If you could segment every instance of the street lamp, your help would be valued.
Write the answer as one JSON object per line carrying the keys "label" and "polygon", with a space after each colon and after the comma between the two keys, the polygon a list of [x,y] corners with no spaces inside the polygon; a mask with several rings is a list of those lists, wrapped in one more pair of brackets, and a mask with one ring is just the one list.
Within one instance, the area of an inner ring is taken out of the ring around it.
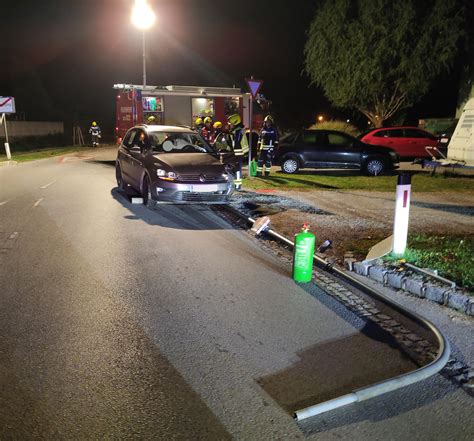
{"label": "street lamp", "polygon": [[146,66],[145,43],[145,31],[151,28],[156,20],[156,16],[154,12],[146,0],[135,0],[134,6],[132,10],[131,19],[132,24],[139,29],[142,30],[142,41],[143,63],[143,87],[147,86],[146,85]]}

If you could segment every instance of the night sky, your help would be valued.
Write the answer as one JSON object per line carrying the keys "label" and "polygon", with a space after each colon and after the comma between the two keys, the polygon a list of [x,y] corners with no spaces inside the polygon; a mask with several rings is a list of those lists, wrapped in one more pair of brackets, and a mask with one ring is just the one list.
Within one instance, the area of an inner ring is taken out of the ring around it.
{"label": "night sky", "polygon": [[[264,80],[262,93],[274,103],[273,108],[280,126],[300,127],[310,124],[318,113],[357,120],[358,113],[334,111],[317,87],[310,87],[307,77],[302,75],[305,35],[318,1],[248,0],[231,1],[185,0],[149,0],[157,15],[157,23],[147,34],[147,84],[154,85],[244,86],[244,78],[251,75]],[[141,51],[141,33],[129,22],[133,0],[60,1],[44,0],[30,1],[18,0],[1,3],[2,24],[0,86],[0,95],[16,97],[18,112],[24,112],[27,119],[99,121],[104,128],[114,127],[114,83],[141,83],[142,76]],[[408,112],[408,118],[452,116],[455,110],[461,63],[459,59],[451,73],[443,76],[424,100]]]}

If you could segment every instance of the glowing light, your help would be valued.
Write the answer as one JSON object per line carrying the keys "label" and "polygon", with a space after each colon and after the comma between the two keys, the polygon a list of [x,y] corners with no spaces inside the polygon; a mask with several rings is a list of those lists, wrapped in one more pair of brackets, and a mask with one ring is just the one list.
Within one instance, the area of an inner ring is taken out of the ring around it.
{"label": "glowing light", "polygon": [[319,115],[317,118],[319,122],[322,122],[324,119],[323,115]]}
{"label": "glowing light", "polygon": [[134,6],[132,10],[131,19],[132,24],[139,29],[144,31],[151,28],[155,22],[156,16],[154,12],[148,3],[144,0],[135,0]]}

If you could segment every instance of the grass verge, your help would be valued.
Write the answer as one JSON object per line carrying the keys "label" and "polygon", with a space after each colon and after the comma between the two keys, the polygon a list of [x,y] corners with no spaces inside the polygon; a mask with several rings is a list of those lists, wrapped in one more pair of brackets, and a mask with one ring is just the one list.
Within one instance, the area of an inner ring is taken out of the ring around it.
{"label": "grass verge", "polygon": [[[397,176],[384,176],[372,177],[349,174],[342,175],[339,171],[337,175],[317,174],[298,174],[290,175],[282,173],[277,173],[265,178],[245,178],[243,184],[244,188],[255,190],[316,190],[320,189],[339,190],[346,190],[394,191],[397,180]],[[438,175],[430,176],[426,173],[418,173],[413,176],[412,181],[412,191],[423,192],[448,191],[460,191],[465,192],[474,191],[474,179],[471,177],[446,177],[442,175]]]}
{"label": "grass verge", "polygon": [[[85,151],[84,147],[77,147],[70,146],[66,147],[62,147],[47,149],[42,149],[24,152],[17,152],[19,153],[12,152],[12,160],[19,162],[23,162],[30,161],[63,155],[69,153],[80,151]],[[0,162],[4,162],[7,161],[6,157],[1,157]]]}
{"label": "grass verge", "polygon": [[[427,235],[411,235],[408,240],[408,247],[403,257],[407,262],[423,268],[437,269],[440,275],[454,281],[459,285],[470,291],[471,295],[474,295],[474,237],[439,236]],[[391,261],[400,260],[400,256],[396,258],[388,256],[386,260]]]}

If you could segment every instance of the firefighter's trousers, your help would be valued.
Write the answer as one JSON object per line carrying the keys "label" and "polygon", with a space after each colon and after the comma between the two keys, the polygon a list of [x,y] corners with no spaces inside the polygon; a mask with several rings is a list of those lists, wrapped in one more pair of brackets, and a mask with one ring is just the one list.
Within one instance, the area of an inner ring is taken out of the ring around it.
{"label": "firefighter's trousers", "polygon": [[236,158],[238,162],[237,165],[237,169],[235,175],[234,182],[236,189],[237,190],[241,190],[242,184],[242,175],[243,159],[243,155],[236,155]]}
{"label": "firefighter's trousers", "polygon": [[97,135],[92,135],[92,143],[93,147],[95,147],[99,145],[99,136]]}
{"label": "firefighter's trousers", "polygon": [[272,149],[266,149],[263,147],[260,152],[259,155],[257,165],[257,176],[262,176],[264,172],[266,177],[270,175],[270,173],[272,164],[271,159],[272,161]]}

